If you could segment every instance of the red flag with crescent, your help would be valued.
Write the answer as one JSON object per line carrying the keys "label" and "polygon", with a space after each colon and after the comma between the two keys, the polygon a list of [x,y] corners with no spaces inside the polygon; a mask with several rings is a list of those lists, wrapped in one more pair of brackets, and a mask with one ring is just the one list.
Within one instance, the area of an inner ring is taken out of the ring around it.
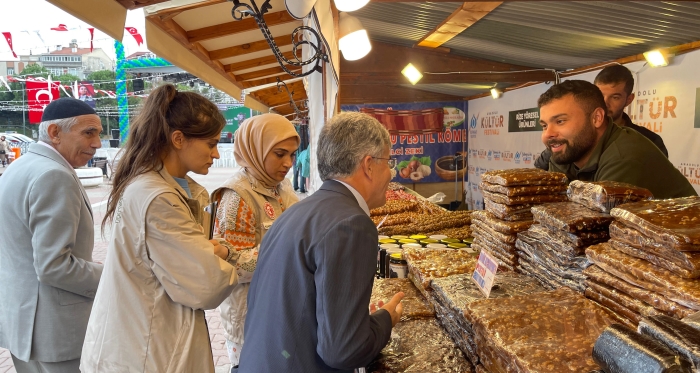
{"label": "red flag with crescent", "polygon": [[14,51],[12,41],[12,37],[10,32],[2,32],[2,33],[10,48],[14,57],[17,58],[17,56],[15,52]]}
{"label": "red flag with crescent", "polygon": [[136,28],[132,27],[125,27],[125,30],[129,32],[134,38],[139,46],[143,43],[143,39],[141,35],[139,33]]}
{"label": "red flag with crescent", "polygon": [[94,28],[88,28],[88,29],[90,33],[90,50],[92,53],[93,49],[93,44],[94,32]]}

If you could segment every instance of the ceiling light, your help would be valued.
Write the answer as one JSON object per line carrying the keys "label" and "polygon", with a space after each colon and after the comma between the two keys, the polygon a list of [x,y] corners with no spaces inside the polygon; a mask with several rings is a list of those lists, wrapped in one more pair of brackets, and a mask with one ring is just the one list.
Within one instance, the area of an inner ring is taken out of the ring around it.
{"label": "ceiling light", "polygon": [[367,55],[371,50],[371,46],[367,32],[358,19],[345,13],[340,13],[339,24],[339,42],[338,46],[343,56],[347,60],[352,61],[357,60]]}
{"label": "ceiling light", "polygon": [[349,12],[357,10],[365,6],[370,0],[334,0],[337,9],[342,12]]}
{"label": "ceiling light", "polygon": [[644,52],[643,54],[648,63],[653,67],[667,66],[669,62],[669,56],[666,51],[660,50],[662,49],[652,50],[653,51]]}
{"label": "ceiling light", "polygon": [[410,62],[401,72],[411,83],[411,84],[415,85],[423,76]]}
{"label": "ceiling light", "polygon": [[497,88],[491,88],[490,92],[493,98],[496,99],[501,97],[503,93],[503,91]]}

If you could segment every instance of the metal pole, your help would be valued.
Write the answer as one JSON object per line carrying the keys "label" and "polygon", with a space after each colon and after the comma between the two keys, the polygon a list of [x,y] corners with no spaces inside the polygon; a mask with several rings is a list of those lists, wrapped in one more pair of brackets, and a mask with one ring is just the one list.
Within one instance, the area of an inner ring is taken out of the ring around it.
{"label": "metal pole", "polygon": [[25,112],[24,114],[25,108],[25,96],[26,86],[26,82],[24,82],[24,86],[22,92],[22,113],[23,125],[23,129],[24,135],[26,135],[25,122]]}

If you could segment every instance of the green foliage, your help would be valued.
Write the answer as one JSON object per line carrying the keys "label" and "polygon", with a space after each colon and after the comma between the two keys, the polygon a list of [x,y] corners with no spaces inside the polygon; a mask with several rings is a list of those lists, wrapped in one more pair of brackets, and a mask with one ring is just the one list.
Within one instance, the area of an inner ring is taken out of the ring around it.
{"label": "green foliage", "polygon": [[47,78],[49,74],[49,71],[44,67],[33,63],[28,65],[22,70],[20,74],[24,76],[29,75],[33,75],[31,76],[37,77],[41,76],[42,77]]}

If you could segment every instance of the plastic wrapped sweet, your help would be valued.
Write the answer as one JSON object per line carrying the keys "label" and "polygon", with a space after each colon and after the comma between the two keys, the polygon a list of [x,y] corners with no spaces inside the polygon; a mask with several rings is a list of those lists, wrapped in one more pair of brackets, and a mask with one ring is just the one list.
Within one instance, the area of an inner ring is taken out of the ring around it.
{"label": "plastic wrapped sweet", "polygon": [[507,196],[502,194],[485,191],[482,191],[484,198],[494,202],[511,206],[513,205],[536,204],[567,201],[568,199],[565,194],[546,194],[534,195],[512,196]]}
{"label": "plastic wrapped sweet", "polygon": [[638,328],[639,333],[649,336],[667,347],[683,357],[691,363],[695,372],[700,371],[700,332],[689,325],[676,319],[663,315],[660,315],[646,318],[641,321]]}
{"label": "plastic wrapped sweet", "polygon": [[679,251],[700,251],[700,196],[662,200],[642,201],[621,205],[611,210],[611,215],[620,220],[626,225],[636,229],[656,242],[662,244],[667,244]]}
{"label": "plastic wrapped sweet", "polygon": [[583,272],[588,278],[598,283],[604,284],[643,302],[652,306],[656,309],[670,316],[680,319],[691,315],[696,311],[679,304],[668,299],[658,293],[647,290],[631,284],[619,278],[604,271],[599,267],[594,265],[585,269]]}
{"label": "plastic wrapped sweet", "polygon": [[648,336],[639,334],[623,326],[615,324],[606,329],[600,336],[593,346],[592,357],[606,373],[629,373],[633,372],[658,373],[690,373],[690,365],[687,360],[679,358],[677,354]]}
{"label": "plastic wrapped sweet", "polygon": [[495,230],[490,227],[485,223],[479,220],[475,220],[472,225],[472,230],[477,232],[477,229],[483,230],[498,241],[510,244],[514,244],[517,236],[513,234],[504,234]]}
{"label": "plastic wrapped sweet", "polygon": [[434,278],[444,277],[456,274],[473,273],[476,265],[477,257],[463,250],[422,249],[404,249],[404,257],[407,262],[409,271],[415,278],[418,283],[425,289],[430,289],[430,281]]}
{"label": "plastic wrapped sweet", "polygon": [[401,278],[383,278],[381,279],[375,279],[371,297],[371,304],[376,304],[380,301],[387,302],[398,292],[404,292],[405,296],[402,300],[403,308],[402,319],[408,319],[426,317],[434,317],[435,315],[433,308],[415,287],[409,279]]}
{"label": "plastic wrapped sweet", "polygon": [[580,271],[593,263],[584,255],[572,256],[561,250],[559,245],[553,245],[545,241],[538,240],[533,238],[530,231],[519,233],[519,238],[516,242],[516,246],[520,251],[525,252],[531,257],[539,262],[545,263],[549,266],[555,266],[563,270],[567,269],[571,269]]}
{"label": "plastic wrapped sweet", "polygon": [[472,364],[476,364],[479,360],[475,343],[473,339],[471,328],[464,328],[457,320],[464,317],[460,314],[455,314],[449,311],[446,307],[435,301],[431,301],[434,305],[436,312],[437,320],[460,350],[464,353],[464,355]]}
{"label": "plastic wrapped sweet", "polygon": [[591,279],[587,279],[585,283],[587,287],[635,313],[644,317],[662,314],[661,312],[650,305],[638,299],[636,299],[614,288]]}
{"label": "plastic wrapped sweet", "polygon": [[629,245],[666,259],[672,262],[680,267],[689,271],[696,271],[700,270],[700,253],[696,252],[680,251],[677,250],[667,243],[661,244],[644,235],[636,229],[626,226],[620,222],[616,221],[609,226],[611,238],[628,244]]}
{"label": "plastic wrapped sweet", "polygon": [[520,168],[518,169],[497,170],[485,172],[481,177],[481,181],[504,186],[529,185],[566,185],[568,180],[565,174],[556,172],[549,172],[535,168]]}
{"label": "plastic wrapped sweet", "polygon": [[467,373],[474,372],[474,368],[466,359],[454,343],[438,324],[435,319],[419,319],[400,322],[393,328],[390,341],[380,354],[367,368],[368,372],[385,373],[422,373],[426,372],[447,373]]}
{"label": "plastic wrapped sweet", "polygon": [[581,231],[574,233],[560,230],[553,227],[550,227],[545,224],[538,223],[532,225],[541,228],[543,233],[558,239],[567,245],[581,249],[594,244],[607,241],[609,237],[608,229],[592,231]]}
{"label": "plastic wrapped sweet", "polygon": [[586,248],[586,255],[597,265],[604,270],[630,283],[651,291],[660,293],[669,299],[687,307],[700,310],[700,281],[685,279],[671,273],[644,260],[632,257],[615,249],[608,243],[602,243]]}
{"label": "plastic wrapped sweet", "polygon": [[505,252],[515,253],[515,248],[514,243],[507,243],[500,240],[494,236],[488,231],[474,225],[473,230],[475,241],[478,239],[482,241],[481,244],[484,244],[490,247],[496,247]]}
{"label": "plastic wrapped sweet", "polygon": [[581,293],[583,293],[585,289],[585,277],[579,273],[582,278],[575,279],[565,278],[553,272],[552,268],[547,268],[542,264],[531,258],[524,257],[520,257],[518,265],[527,270],[528,273],[536,278],[545,287],[552,289],[563,287],[568,287]]}
{"label": "plastic wrapped sweet", "polygon": [[484,365],[477,365],[475,369],[475,372],[478,373],[491,373],[482,366]]}
{"label": "plastic wrapped sweet", "polygon": [[511,222],[496,218],[494,215],[487,211],[475,211],[472,215],[473,221],[480,221],[495,231],[508,235],[514,235],[519,232],[527,230],[533,223],[533,220]]}
{"label": "plastic wrapped sweet", "polygon": [[553,228],[574,233],[581,231],[594,231],[606,229],[614,219],[609,215],[594,211],[574,202],[561,202],[536,206],[531,209],[534,220]]}
{"label": "plastic wrapped sweet", "polygon": [[651,200],[654,196],[649,190],[629,184],[615,181],[599,181],[591,182],[576,180],[570,183],[568,188],[567,195],[570,200],[583,205],[590,209],[605,213],[609,213],[611,209],[621,204],[645,200]]}
{"label": "plastic wrapped sweet", "polygon": [[561,288],[557,290],[507,298],[488,299],[472,302],[467,306],[466,317],[473,325],[481,359],[483,350],[491,350],[496,358],[489,359],[496,369],[484,364],[490,372],[554,372],[558,373],[573,372],[587,372],[598,368],[591,356],[594,342],[603,330],[613,322],[609,314],[594,303],[568,288]]}
{"label": "plastic wrapped sweet", "polygon": [[[542,227],[541,225],[536,224],[526,231],[518,233],[519,239],[524,240],[541,250],[556,253],[561,257],[572,258],[583,254],[585,249],[572,246],[552,235],[549,230]],[[538,247],[541,245],[546,246],[547,247]]]}
{"label": "plastic wrapped sweet", "polygon": [[488,199],[484,199],[484,204],[485,210],[491,213],[496,217],[507,221],[511,221],[532,220],[532,215],[530,209],[533,205],[521,205],[509,206],[502,204],[496,203]]}
{"label": "plastic wrapped sweet", "polygon": [[[497,261],[498,265],[498,271],[514,271],[514,270],[518,263],[517,255],[513,254],[513,255],[504,254],[500,252],[491,249],[487,247],[484,247],[478,244],[473,244],[471,248],[485,252],[492,256]],[[476,245],[476,247],[473,246]]]}
{"label": "plastic wrapped sweet", "polygon": [[700,277],[700,269],[692,271],[685,269],[666,259],[631,246],[623,242],[612,240],[608,242],[613,245],[614,248],[628,255],[645,260],[661,268],[663,268],[681,277],[688,279],[695,279]]}
{"label": "plastic wrapped sweet", "polygon": [[508,196],[545,195],[566,194],[567,190],[567,186],[563,184],[557,185],[537,185],[515,186],[504,186],[481,181],[483,182],[478,185],[481,190],[493,193],[497,193]]}
{"label": "plastic wrapped sweet", "polygon": [[631,327],[636,327],[642,318],[642,316],[635,312],[621,305],[617,302],[600,293],[596,291],[591,288],[586,288],[584,294],[588,298],[605,307],[610,310],[614,313],[619,317],[626,319],[629,323]]}

